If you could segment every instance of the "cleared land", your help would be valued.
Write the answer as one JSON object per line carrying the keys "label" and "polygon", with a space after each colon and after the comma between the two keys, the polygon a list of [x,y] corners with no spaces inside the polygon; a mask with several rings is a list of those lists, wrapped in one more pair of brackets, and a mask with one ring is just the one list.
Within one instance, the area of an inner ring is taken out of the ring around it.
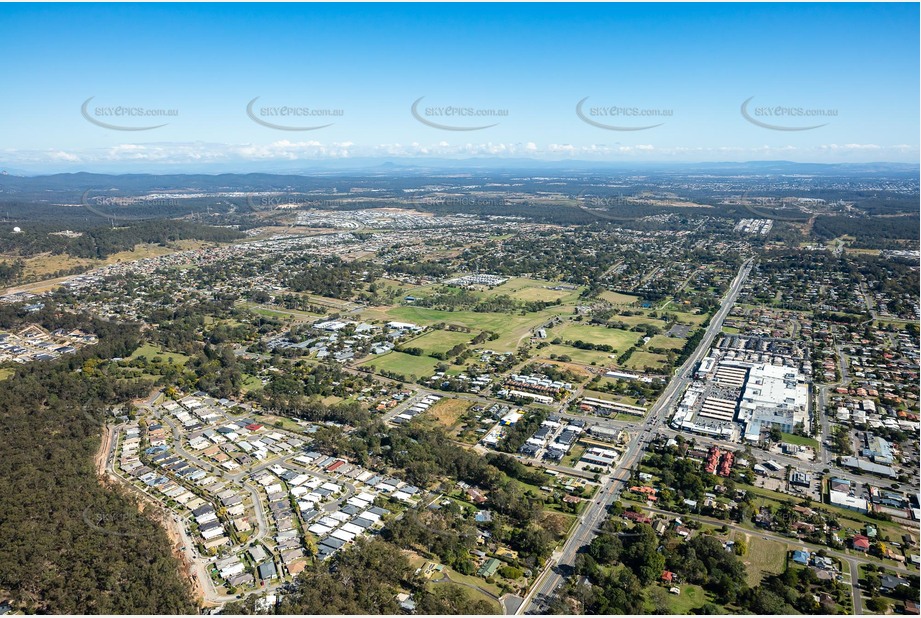
{"label": "cleared land", "polygon": [[598,296],[602,299],[613,304],[631,305],[639,302],[639,297],[637,296],[611,291],[604,291]]}
{"label": "cleared land", "polygon": [[662,355],[638,350],[631,355],[626,364],[627,368],[641,371],[647,366],[657,370],[661,370],[665,368],[667,363],[666,357]]}
{"label": "cleared land", "polygon": [[160,346],[146,343],[137,348],[128,360],[134,360],[144,355],[150,361],[154,361],[157,357],[163,362],[183,365],[189,360],[188,356],[178,353],[164,352]]}
{"label": "cleared land", "polygon": [[570,284],[560,283],[555,283],[547,281],[516,277],[486,293],[490,295],[497,295],[506,294],[513,298],[524,301],[540,301],[575,300],[583,288],[580,287],[573,290],[567,289],[554,290],[549,288],[561,286],[571,287]]}
{"label": "cleared land", "polygon": [[548,333],[548,338],[560,337],[565,341],[582,341],[598,345],[611,345],[616,352],[623,352],[637,342],[641,338],[641,333],[612,328],[574,323],[569,323],[555,328]]}
{"label": "cleared land", "polygon": [[572,362],[590,365],[593,363],[600,366],[611,365],[615,365],[615,360],[609,357],[618,355],[614,353],[603,352],[592,350],[585,350],[563,345],[550,345],[537,351],[541,358],[549,358],[552,353],[559,357],[564,355],[569,357]]}
{"label": "cleared land", "polygon": [[646,347],[653,348],[657,348],[671,350],[679,350],[683,348],[686,342],[686,339],[675,337],[671,337],[664,335],[655,335],[646,345]]}
{"label": "cleared land", "polygon": [[440,322],[468,327],[476,333],[485,330],[497,333],[500,339],[484,343],[483,347],[502,352],[516,350],[521,339],[533,329],[538,327],[554,316],[570,313],[572,308],[562,305],[525,315],[501,313],[481,313],[470,311],[445,311],[413,306],[383,307],[370,308],[362,312],[362,319],[373,321],[397,321],[414,323],[423,326],[429,326]]}
{"label": "cleared land", "polygon": [[431,417],[444,427],[449,428],[455,427],[459,422],[460,417],[472,406],[472,402],[465,400],[443,398],[437,402],[426,411],[426,415]]}
{"label": "cleared land", "polygon": [[389,371],[409,378],[413,375],[419,377],[432,375],[439,360],[426,356],[415,356],[400,352],[389,352],[362,363],[363,366],[371,367],[377,370]]}
{"label": "cleared land", "polygon": [[[618,395],[606,392],[592,390],[590,389],[585,389],[582,394],[587,397],[593,397],[598,399],[631,405],[638,405],[636,399],[631,397],[623,396]],[[633,418],[636,420],[637,416]]]}
{"label": "cleared land", "polygon": [[280,319],[284,321],[293,319],[300,321],[313,321],[322,317],[321,315],[299,310],[291,309],[286,309],[279,307],[270,307],[253,303],[246,302],[240,303],[254,313],[266,317]]}
{"label": "cleared land", "polygon": [[[706,593],[701,586],[689,584],[678,584],[680,594],[677,595],[667,592],[667,588],[654,584],[663,590],[667,594],[665,603],[668,615],[684,615],[691,614],[693,610],[697,609],[703,606],[708,600]],[[647,606],[651,614],[654,609],[649,602]]]}
{"label": "cleared land", "polygon": [[815,449],[819,449],[819,444],[817,440],[807,437],[786,433],[782,433],[782,442],[809,447]]}
{"label": "cleared land", "polygon": [[412,340],[401,344],[407,347],[418,347],[424,350],[425,354],[434,353],[442,353],[446,352],[458,344],[468,343],[477,334],[471,333],[456,332],[444,330],[432,331]]}
{"label": "cleared land", "polygon": [[780,542],[746,535],[747,552],[741,558],[746,567],[747,573],[747,583],[751,586],[757,585],[765,575],[781,574],[785,569],[786,563],[787,546]]}

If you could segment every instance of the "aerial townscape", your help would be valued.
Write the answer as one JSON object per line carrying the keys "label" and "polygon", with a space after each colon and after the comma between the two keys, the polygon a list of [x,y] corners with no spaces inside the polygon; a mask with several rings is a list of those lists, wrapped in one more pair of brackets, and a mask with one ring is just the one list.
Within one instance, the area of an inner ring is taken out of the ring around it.
{"label": "aerial townscape", "polygon": [[[166,191],[199,195],[192,215],[105,225],[80,215],[57,224],[71,234],[50,235],[51,222],[25,223],[3,240],[19,264],[0,300],[6,481],[30,489],[6,495],[3,547],[41,538],[20,560],[45,562],[47,571],[3,567],[13,608],[40,612],[51,597],[65,611],[124,611],[129,600],[107,589],[117,567],[123,589],[156,584],[170,613],[216,607],[227,613],[545,613],[880,613],[911,610],[919,588],[918,294],[917,179],[908,173],[830,172],[809,177],[809,196],[854,191],[853,199],[801,201],[796,189],[771,190],[771,174],[729,173],[705,181],[655,172],[630,180],[594,173],[577,179],[515,172],[402,174],[398,181],[367,177],[265,177],[264,184],[301,185],[284,193],[286,205],[341,195],[342,207],[239,208],[206,176],[188,176]],[[609,221],[586,204],[615,184],[630,220]],[[157,583],[130,557],[108,568],[115,546],[158,556]],[[3,192],[26,201],[51,177],[7,177]],[[72,597],[55,579],[76,569],[99,597]],[[147,191],[118,176],[98,176],[92,182],[118,185],[143,203]],[[855,216],[866,187],[876,187],[872,209]],[[82,535],[94,534],[77,556],[63,550]],[[750,210],[777,217],[751,231]],[[79,191],[64,178],[56,203]],[[43,525],[66,529],[51,539],[40,535]],[[758,207],[742,195],[758,185]],[[370,185],[379,196],[371,204],[361,197]],[[690,183],[694,200],[675,191]],[[421,205],[451,203],[450,212]]]}
{"label": "aerial townscape", "polygon": [[919,615],[921,584],[921,182],[918,4],[417,4],[74,4],[0,7],[0,50],[16,60],[5,67],[0,158],[0,615]]}

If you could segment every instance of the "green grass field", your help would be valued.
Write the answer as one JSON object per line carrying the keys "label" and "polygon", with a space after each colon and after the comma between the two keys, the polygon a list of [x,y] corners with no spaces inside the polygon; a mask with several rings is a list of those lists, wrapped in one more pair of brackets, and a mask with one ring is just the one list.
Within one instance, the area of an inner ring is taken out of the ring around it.
{"label": "green grass field", "polygon": [[604,291],[599,296],[601,299],[613,304],[630,305],[639,302],[639,297],[637,296],[611,291]]}
{"label": "green grass field", "polygon": [[626,367],[633,370],[642,371],[644,367],[648,366],[658,371],[667,369],[667,360],[665,356],[658,354],[642,351],[635,351],[630,357],[626,363]]}
{"label": "green grass field", "polygon": [[554,353],[557,357],[565,355],[569,357],[573,362],[585,365],[590,365],[594,362],[597,366],[614,365],[615,360],[611,358],[612,353],[603,352],[591,350],[584,350],[563,345],[551,345],[536,351],[540,358],[548,358]]}
{"label": "green grass field", "polygon": [[469,327],[476,333],[485,330],[497,333],[500,339],[484,343],[483,347],[502,352],[516,350],[520,340],[532,330],[544,323],[551,317],[571,313],[571,306],[561,305],[525,315],[498,313],[479,313],[471,311],[445,311],[413,306],[378,307],[365,310],[361,315],[362,319],[372,321],[398,321],[414,323],[423,326],[428,326],[441,322]]}
{"label": "green grass field", "polygon": [[433,374],[439,361],[427,356],[415,356],[399,352],[390,352],[385,354],[377,356],[361,364],[379,370],[383,370],[400,374],[408,378],[413,375],[417,377],[429,376]]}
{"label": "green grass field", "polygon": [[756,586],[765,575],[779,574],[783,572],[786,565],[787,545],[778,541],[767,540],[756,537],[749,537],[747,541],[747,552],[741,558],[745,564],[747,573],[747,582],[749,586]]}
{"label": "green grass field", "polygon": [[472,406],[472,402],[466,400],[458,399],[443,398],[430,407],[424,414],[434,419],[440,424],[446,428],[450,429],[457,425],[461,416]]}
{"label": "green grass field", "polygon": [[577,463],[586,450],[585,446],[576,443],[561,461],[561,465],[572,467]]}
{"label": "green grass field", "polygon": [[645,325],[653,325],[658,327],[664,331],[666,330],[667,323],[660,319],[649,316],[647,311],[646,314],[640,315],[625,316],[617,315],[612,316],[609,321],[613,323],[624,323],[631,327]]}
{"label": "green grass field", "polygon": [[322,317],[321,315],[299,310],[267,307],[253,303],[241,303],[248,309],[255,314],[285,321],[291,320],[306,321],[312,321]]}
{"label": "green grass field", "polygon": [[583,288],[579,287],[575,290],[552,290],[548,288],[566,284],[555,283],[543,280],[514,277],[503,284],[488,292],[490,296],[505,294],[513,298],[524,301],[553,301],[557,300],[568,301],[577,299]]}
{"label": "green grass field", "polygon": [[696,326],[702,325],[708,317],[707,313],[696,314],[691,312],[681,311],[674,311],[672,307],[669,307],[669,313],[675,314],[679,323],[692,324]]}
{"label": "green grass field", "polygon": [[454,332],[445,330],[432,331],[412,340],[401,344],[407,347],[418,347],[424,350],[425,354],[434,353],[442,353],[446,352],[458,344],[468,343],[477,334],[471,333]]}
{"label": "green grass field", "polygon": [[255,376],[248,374],[244,374],[244,378],[243,382],[242,387],[243,392],[249,392],[255,390],[261,389],[263,386],[261,379]]}
{"label": "green grass field", "polygon": [[664,335],[655,335],[646,345],[646,347],[653,348],[658,348],[670,350],[679,350],[683,348],[687,340],[682,338],[675,337],[671,337]]}
{"label": "green grass field", "polygon": [[702,607],[707,601],[707,597],[705,592],[701,586],[688,584],[679,584],[680,594],[676,595],[671,593],[667,593],[667,606],[669,615],[684,615],[691,614],[693,610]]}
{"label": "green grass field", "polygon": [[782,433],[782,442],[809,447],[816,449],[820,448],[817,440],[810,438],[787,433]]}
{"label": "green grass field", "polygon": [[128,360],[134,360],[144,355],[150,362],[155,358],[160,358],[162,362],[167,363],[171,361],[174,364],[183,365],[190,359],[186,355],[178,353],[164,352],[160,346],[146,343],[137,348]]}
{"label": "green grass field", "polygon": [[2,368],[0,371],[0,382],[7,379],[14,374],[15,370],[11,368]]}
{"label": "green grass field", "polygon": [[548,331],[548,338],[560,337],[565,341],[570,340],[574,341],[579,340],[590,343],[611,345],[615,351],[610,353],[621,353],[636,343],[641,337],[641,333],[606,327],[574,323],[571,322]]}

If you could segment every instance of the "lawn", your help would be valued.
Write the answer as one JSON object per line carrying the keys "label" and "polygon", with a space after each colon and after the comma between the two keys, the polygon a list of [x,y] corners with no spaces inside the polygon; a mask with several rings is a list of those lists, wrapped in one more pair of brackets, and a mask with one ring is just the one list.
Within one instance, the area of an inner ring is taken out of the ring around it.
{"label": "lawn", "polygon": [[753,587],[759,583],[765,575],[780,574],[785,570],[786,565],[787,545],[778,541],[767,540],[756,537],[748,537],[746,541],[747,551],[741,558],[746,567],[748,585]]}
{"label": "lawn", "polygon": [[669,350],[679,350],[683,348],[687,340],[682,338],[675,337],[671,337],[664,335],[655,335],[646,345],[646,347],[653,348],[657,348]]}
{"label": "lawn", "polygon": [[615,315],[610,318],[609,322],[614,323],[623,323],[631,327],[646,325],[654,325],[665,331],[667,326],[666,322],[658,318],[650,317],[647,312],[646,314],[629,316]]}
{"label": "lawn", "polygon": [[446,352],[458,344],[464,344],[469,342],[475,335],[470,333],[456,332],[444,330],[434,330],[410,341],[403,342],[402,345],[406,347],[418,347],[424,350],[425,354],[436,353],[442,353]]}
{"label": "lawn", "polygon": [[782,433],[782,442],[809,447],[815,449],[819,449],[819,444],[817,440],[802,436],[786,433]]}
{"label": "lawn", "polygon": [[472,406],[472,402],[466,400],[443,398],[430,407],[425,414],[430,416],[443,426],[447,428],[451,428],[457,425],[461,416]]}
{"label": "lawn", "polygon": [[366,366],[399,374],[409,378],[413,375],[417,377],[429,376],[434,373],[438,360],[427,356],[415,356],[405,353],[392,351],[374,358],[361,364]]}
{"label": "lawn", "polygon": [[267,427],[279,427],[282,429],[296,433],[302,434],[306,433],[305,428],[300,425],[290,418],[277,416],[268,414],[257,414],[250,415],[253,419]]}
{"label": "lawn", "polygon": [[613,347],[615,351],[610,353],[621,353],[639,341],[641,337],[641,333],[606,327],[574,323],[570,322],[554,329],[548,333],[548,338],[560,337],[565,341],[575,341],[579,340],[594,344],[609,345]]}
{"label": "lawn", "polygon": [[566,456],[564,456],[560,463],[563,466],[573,467],[579,460],[584,453],[586,449],[583,445],[575,444]]}
{"label": "lawn", "polygon": [[673,311],[670,307],[669,313],[673,313],[676,317],[679,323],[692,324],[696,326],[700,326],[706,321],[709,316],[709,313],[701,313],[683,312]]}
{"label": "lawn", "polygon": [[128,360],[134,360],[144,355],[149,361],[153,361],[154,358],[158,358],[167,363],[171,362],[178,365],[183,365],[190,359],[186,355],[178,353],[164,352],[160,346],[146,343],[137,348]]}
{"label": "lawn", "polygon": [[566,300],[575,300],[583,288],[579,287],[575,290],[553,290],[548,288],[563,285],[570,286],[566,283],[555,283],[547,281],[515,277],[510,279],[505,283],[486,293],[491,296],[505,294],[513,298],[524,301],[545,301]]}
{"label": "lawn", "polygon": [[242,390],[244,393],[259,389],[261,389],[263,386],[261,379],[256,376],[248,374],[243,374],[243,379]]}
{"label": "lawn", "polygon": [[569,357],[571,362],[589,366],[593,363],[600,366],[613,365],[615,360],[610,357],[612,356],[616,357],[616,354],[609,353],[591,350],[584,350],[563,345],[549,345],[536,351],[535,354],[540,355],[536,358],[552,360],[549,356],[554,355],[558,357],[565,356]]}
{"label": "lawn", "polygon": [[612,291],[605,291],[598,295],[601,299],[613,304],[619,304],[630,305],[639,302],[639,297]]}
{"label": "lawn", "polygon": [[7,379],[14,374],[15,370],[11,368],[2,368],[0,371],[0,382]]}
{"label": "lawn", "polygon": [[[706,593],[701,586],[689,584],[676,584],[680,590],[680,594],[676,595],[669,592],[666,588],[653,584],[653,587],[660,587],[666,594],[666,600],[667,613],[670,615],[684,615],[691,614],[693,610],[700,608],[708,601]],[[651,603],[647,602],[647,608],[650,614],[655,610]]]}
{"label": "lawn", "polygon": [[[589,389],[583,391],[585,396],[593,397],[610,401],[632,405],[639,405],[636,398],[632,397],[614,394],[607,392]],[[603,378],[600,384],[611,383],[615,381],[607,378]]]}
{"label": "lawn", "polygon": [[302,321],[313,321],[323,316],[309,312],[292,309],[274,308],[254,303],[245,302],[241,304],[252,312],[260,316],[284,320],[289,320],[294,319]]}
{"label": "lawn", "polygon": [[531,331],[543,324],[552,317],[571,313],[571,307],[561,305],[525,315],[500,313],[481,313],[470,311],[446,311],[412,306],[378,307],[367,309],[361,313],[362,319],[372,321],[397,321],[414,323],[423,326],[428,326],[441,322],[469,327],[476,333],[485,330],[497,333],[500,339],[484,343],[483,347],[501,352],[517,350],[519,341]]}
{"label": "lawn", "polygon": [[647,365],[657,371],[662,371],[667,370],[667,360],[664,355],[642,351],[635,351],[630,357],[626,364],[627,368],[634,370],[642,371]]}

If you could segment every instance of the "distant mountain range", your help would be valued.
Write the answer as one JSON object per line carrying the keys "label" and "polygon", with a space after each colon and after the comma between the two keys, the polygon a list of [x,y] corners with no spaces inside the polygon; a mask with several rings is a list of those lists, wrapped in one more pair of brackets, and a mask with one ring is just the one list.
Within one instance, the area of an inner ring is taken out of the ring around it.
{"label": "distant mountain range", "polygon": [[85,187],[88,180],[94,179],[103,182],[105,177],[140,178],[157,175],[160,179],[159,186],[168,179],[183,180],[199,177],[222,177],[231,181],[232,177],[275,176],[285,175],[298,176],[353,174],[367,176],[430,174],[441,172],[523,172],[592,173],[607,172],[630,173],[709,173],[739,175],[752,174],[863,175],[919,173],[919,164],[890,162],[854,163],[807,163],[787,161],[713,162],[702,163],[648,162],[548,161],[524,158],[488,158],[442,159],[408,158],[385,160],[378,158],[357,158],[280,162],[256,162],[244,164],[197,164],[185,166],[189,173],[176,174],[178,165],[152,165],[147,173],[142,174],[121,172],[115,169],[99,169],[100,173],[77,172],[53,173],[0,165],[4,175],[0,177],[0,187],[17,177],[40,177],[56,184],[56,179],[70,178]]}

